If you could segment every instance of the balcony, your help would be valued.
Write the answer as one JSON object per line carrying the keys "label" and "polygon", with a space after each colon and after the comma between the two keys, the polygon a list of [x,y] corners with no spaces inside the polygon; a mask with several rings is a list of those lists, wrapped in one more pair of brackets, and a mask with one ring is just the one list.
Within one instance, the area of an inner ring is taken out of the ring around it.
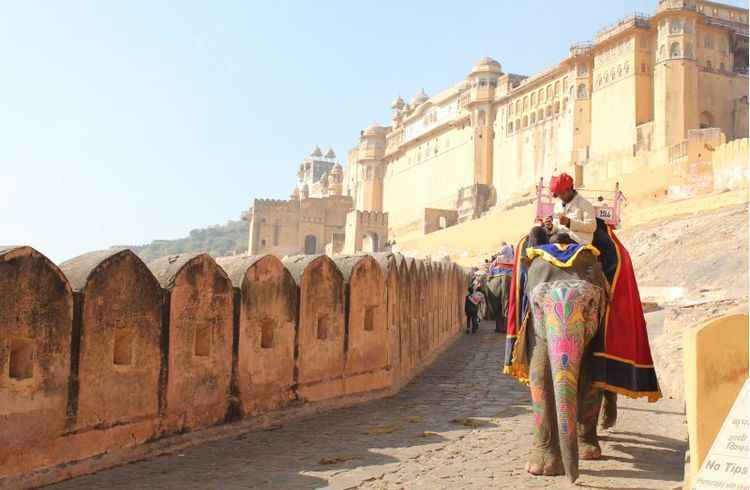
{"label": "balcony", "polygon": [[579,56],[583,56],[590,55],[593,47],[593,43],[589,42],[582,42],[571,45],[570,50],[570,56],[572,57]]}

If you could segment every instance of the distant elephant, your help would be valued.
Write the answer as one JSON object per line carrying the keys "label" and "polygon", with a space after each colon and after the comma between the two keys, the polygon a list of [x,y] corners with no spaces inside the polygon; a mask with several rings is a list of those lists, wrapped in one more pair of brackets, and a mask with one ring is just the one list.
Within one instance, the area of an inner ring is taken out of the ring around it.
{"label": "distant elephant", "polygon": [[581,250],[572,266],[563,268],[539,258],[532,261],[528,269],[526,291],[532,313],[527,326],[527,338],[530,354],[529,375],[534,421],[534,437],[533,448],[526,470],[533,475],[559,475],[565,473],[572,483],[578,478],[579,446],[581,459],[598,459],[601,455],[596,429],[602,398],[602,391],[592,387],[593,361],[591,341],[597,333],[606,310],[608,285],[597,257],[588,250]]}

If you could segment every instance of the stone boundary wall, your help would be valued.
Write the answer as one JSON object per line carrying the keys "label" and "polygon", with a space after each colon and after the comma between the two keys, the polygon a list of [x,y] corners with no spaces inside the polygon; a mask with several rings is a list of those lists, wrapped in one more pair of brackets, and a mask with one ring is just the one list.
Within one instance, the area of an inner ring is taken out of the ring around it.
{"label": "stone boundary wall", "polygon": [[214,259],[206,254],[187,254],[165,257],[145,265],[131,250],[92,252],[57,265],[29,246],[0,247],[0,442],[0,488],[34,487],[321,411],[394,394],[455,340],[463,324],[462,300],[469,276],[454,263],[416,260],[392,253],[330,257],[324,255],[289,257],[283,261],[272,255]]}
{"label": "stone boundary wall", "polygon": [[734,140],[716,147],[713,153],[712,159],[714,186],[715,190],[720,191],[727,189],[734,190],[748,187],[748,183],[750,179],[750,170],[748,170],[748,160],[749,156],[748,147],[748,138],[743,138]]}

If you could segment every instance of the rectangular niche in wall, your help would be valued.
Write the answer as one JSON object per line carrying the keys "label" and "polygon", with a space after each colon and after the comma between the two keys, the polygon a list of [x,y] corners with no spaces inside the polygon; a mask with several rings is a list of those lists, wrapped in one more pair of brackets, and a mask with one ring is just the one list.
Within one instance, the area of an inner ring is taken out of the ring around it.
{"label": "rectangular niche in wall", "polygon": [[133,365],[133,352],[134,334],[132,330],[128,329],[116,328],[114,335],[114,344],[113,363],[116,365]]}
{"label": "rectangular niche in wall", "polygon": [[203,324],[198,326],[195,331],[194,353],[196,357],[207,357],[210,355],[211,345],[211,336],[212,330],[211,325],[207,325]]}
{"label": "rectangular niche in wall", "polygon": [[326,340],[328,332],[328,315],[320,315],[317,320],[317,338],[320,340]]}
{"label": "rectangular niche in wall", "polygon": [[274,343],[274,336],[275,320],[271,318],[264,318],[261,323],[261,348],[267,349],[268,348],[272,348]]}
{"label": "rectangular niche in wall", "polygon": [[364,314],[364,331],[374,331],[374,326],[375,314],[377,310],[378,306],[366,306]]}
{"label": "rectangular niche in wall", "polygon": [[33,341],[26,339],[17,339],[11,339],[10,344],[9,373],[10,378],[19,380],[28,379],[33,377],[33,359],[34,345]]}

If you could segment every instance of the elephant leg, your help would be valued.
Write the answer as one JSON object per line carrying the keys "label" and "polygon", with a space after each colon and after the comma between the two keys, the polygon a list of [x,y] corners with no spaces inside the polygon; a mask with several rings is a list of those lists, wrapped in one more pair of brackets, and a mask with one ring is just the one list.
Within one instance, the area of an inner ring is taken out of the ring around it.
{"label": "elephant leg", "polygon": [[554,389],[545,339],[538,337],[532,340],[534,344],[531,348],[531,356],[529,368],[530,386],[532,401],[532,409],[534,420],[534,434],[532,451],[526,469],[530,474],[551,476],[564,474],[559,444],[554,397]]}
{"label": "elephant leg", "polygon": [[602,416],[600,426],[603,430],[605,430],[613,427],[617,420],[617,394],[609,391],[603,391],[603,399]]}
{"label": "elephant leg", "polygon": [[592,374],[589,368],[592,364],[593,357],[590,351],[584,355],[581,371],[579,378],[579,397],[578,404],[579,408],[578,423],[578,432],[579,454],[580,459],[585,460],[593,460],[601,458],[601,449],[599,442],[597,431],[597,424],[602,403],[602,391],[592,386]]}

